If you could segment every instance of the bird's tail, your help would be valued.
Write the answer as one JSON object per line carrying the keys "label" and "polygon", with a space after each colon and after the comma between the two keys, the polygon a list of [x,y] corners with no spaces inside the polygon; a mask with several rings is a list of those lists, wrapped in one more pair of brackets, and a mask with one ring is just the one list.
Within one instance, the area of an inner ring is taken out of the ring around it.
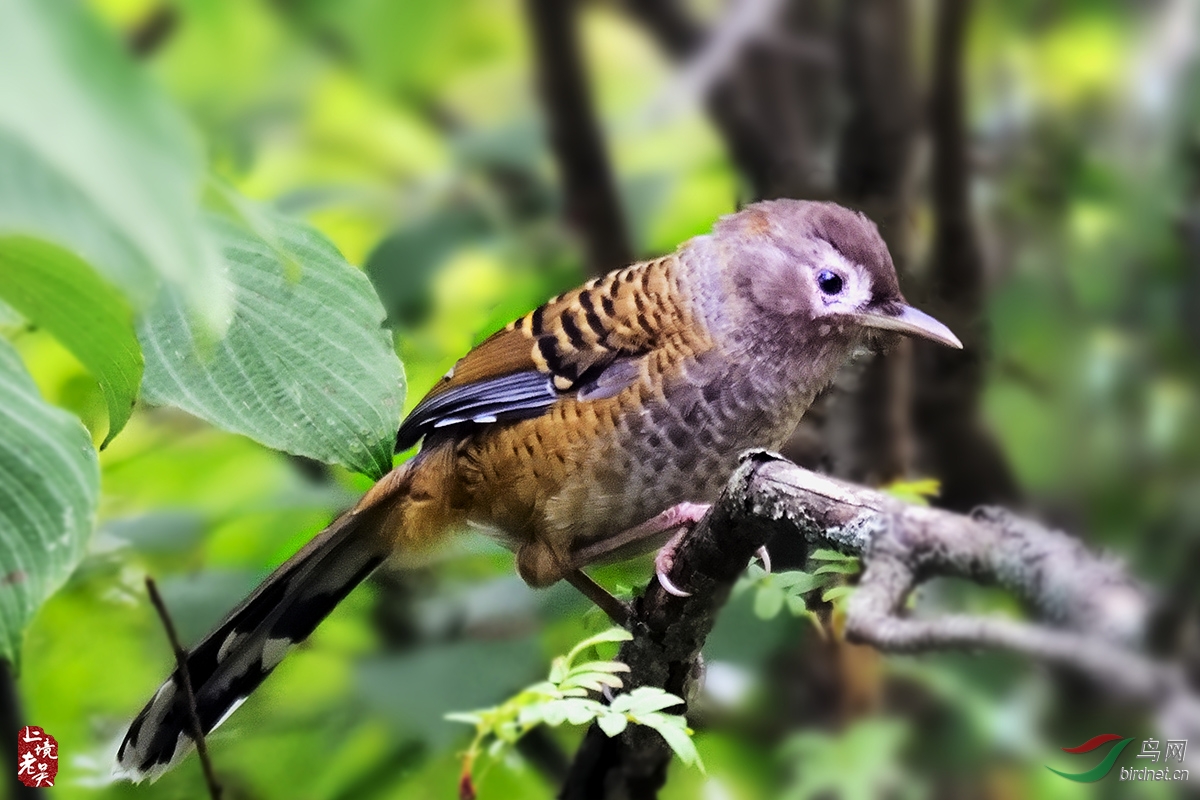
{"label": "bird's tail", "polygon": [[[187,667],[201,726],[206,735],[224,721],[267,677],[292,646],[304,640],[346,595],[389,556],[393,543],[384,530],[397,522],[408,487],[411,462],[385,477],[355,509],[341,516],[274,572],[187,655]],[[156,779],[178,762],[193,747],[190,716],[176,669],[133,721],[119,749],[115,773],[130,780]]]}

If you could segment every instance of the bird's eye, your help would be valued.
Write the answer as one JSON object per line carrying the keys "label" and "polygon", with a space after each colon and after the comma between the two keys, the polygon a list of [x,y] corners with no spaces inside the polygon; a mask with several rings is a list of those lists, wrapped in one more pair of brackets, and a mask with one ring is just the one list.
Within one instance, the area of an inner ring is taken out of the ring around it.
{"label": "bird's eye", "polygon": [[831,270],[822,270],[817,276],[817,282],[821,291],[827,295],[835,295],[841,292],[843,287],[843,278]]}

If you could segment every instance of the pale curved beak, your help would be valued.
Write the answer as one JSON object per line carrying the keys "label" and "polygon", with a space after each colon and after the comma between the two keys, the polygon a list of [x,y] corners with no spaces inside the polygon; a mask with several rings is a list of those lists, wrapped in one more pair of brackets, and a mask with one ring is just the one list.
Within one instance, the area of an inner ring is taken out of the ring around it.
{"label": "pale curved beak", "polygon": [[863,326],[894,331],[927,339],[958,349],[962,349],[962,343],[948,327],[931,316],[911,306],[901,305],[899,314],[891,315],[869,311],[855,314],[854,319]]}

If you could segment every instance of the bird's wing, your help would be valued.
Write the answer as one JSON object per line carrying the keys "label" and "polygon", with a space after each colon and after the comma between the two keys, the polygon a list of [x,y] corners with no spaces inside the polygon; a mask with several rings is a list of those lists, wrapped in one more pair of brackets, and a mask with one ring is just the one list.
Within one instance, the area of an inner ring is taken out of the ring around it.
{"label": "bird's wing", "polygon": [[691,323],[675,281],[676,259],[673,255],[620,270],[555,298],[499,331],[468,353],[433,387],[401,425],[397,435],[396,450],[407,449],[432,430],[464,423],[482,424],[539,415],[565,395],[585,402],[614,395],[637,379],[638,361]]}

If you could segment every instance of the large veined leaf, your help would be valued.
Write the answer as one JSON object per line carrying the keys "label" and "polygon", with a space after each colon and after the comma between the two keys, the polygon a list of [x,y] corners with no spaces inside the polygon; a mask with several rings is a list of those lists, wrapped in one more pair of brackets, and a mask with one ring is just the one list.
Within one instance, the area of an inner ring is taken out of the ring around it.
{"label": "large veined leaf", "polygon": [[121,429],[130,416],[142,374],[142,355],[135,333],[132,313],[123,296],[98,276],[91,266],[72,254],[50,243],[21,236],[0,237],[0,297],[30,321],[42,327],[58,338],[98,380],[108,408],[108,430],[104,443],[108,443]]}
{"label": "large veined leaf", "polygon": [[114,37],[92,18],[82,3],[35,0],[0,0],[0,232],[34,235],[58,243],[88,261],[136,302],[152,300],[160,276],[181,288],[193,313],[199,311],[210,333],[219,333],[228,314],[229,294],[215,246],[206,235],[199,203],[206,165],[185,122],[160,90],[131,62]]}
{"label": "large veined leaf", "polygon": [[196,333],[177,292],[166,286],[138,330],[146,360],[142,395],[150,403],[175,405],[222,428],[245,435],[270,447],[349,467],[377,478],[390,468],[393,443],[404,392],[404,376],[389,335],[382,327],[385,311],[365,275],[348,264],[328,241],[304,224],[260,213],[254,215],[253,231],[224,217],[210,216],[211,233],[220,243],[234,290],[233,312],[225,338],[212,345]]}
{"label": "large veined leaf", "polygon": [[63,583],[82,557],[94,520],[99,491],[99,466],[89,434],[76,417],[45,403],[13,348],[0,338],[0,546],[0,658],[17,661],[23,629],[45,599]]}

